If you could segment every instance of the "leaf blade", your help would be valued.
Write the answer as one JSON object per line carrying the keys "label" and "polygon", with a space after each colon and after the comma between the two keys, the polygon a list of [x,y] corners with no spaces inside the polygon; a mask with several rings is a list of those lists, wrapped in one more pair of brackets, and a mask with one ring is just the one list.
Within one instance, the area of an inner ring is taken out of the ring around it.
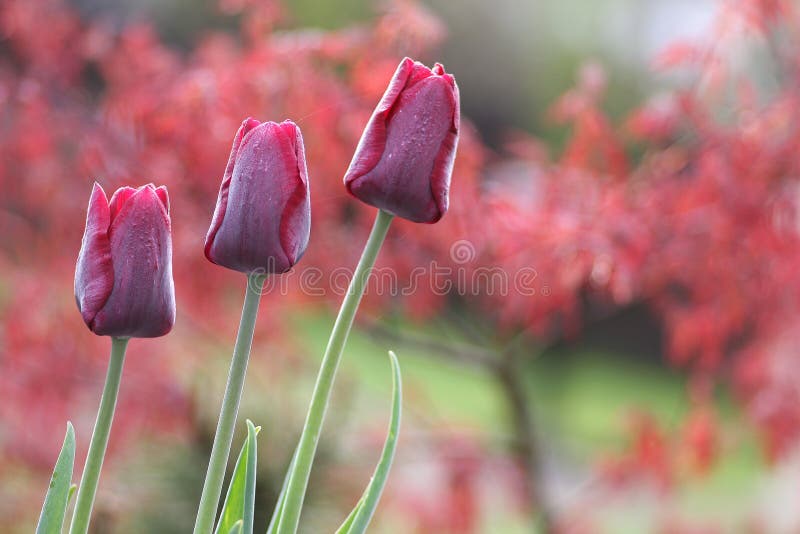
{"label": "leaf blade", "polygon": [[243,524],[243,520],[240,519],[234,523],[232,527],[229,531],[228,534],[242,534]]}
{"label": "leaf blade", "polygon": [[277,502],[275,509],[269,523],[266,534],[274,534],[280,522],[284,507],[285,501],[285,496],[289,482],[294,466],[297,454],[296,449],[291,461],[287,470]]}
{"label": "leaf blade", "polygon": [[247,440],[249,452],[245,472],[245,488],[243,514],[243,523],[241,531],[244,534],[252,534],[253,529],[255,502],[257,455],[257,442],[256,437],[258,432],[252,422],[249,419],[246,421],[248,432]]}
{"label": "leaf blade", "polygon": [[[225,534],[231,531],[239,520],[243,520],[245,511],[246,479],[250,453],[250,430],[248,425],[248,435],[243,444],[236,462],[230,484],[229,484],[222,510],[215,530],[215,534]],[[255,434],[257,435],[261,427],[254,427]]]}
{"label": "leaf blade", "polygon": [[75,435],[73,425],[68,421],[67,429],[63,444],[56,462],[37,525],[36,534],[60,534],[62,530],[68,502],[71,495],[72,479],[75,455]]}
{"label": "leaf blade", "polygon": [[399,364],[395,352],[389,351],[390,362],[392,366],[393,382],[392,409],[390,419],[389,430],[379,462],[370,481],[361,498],[351,513],[337,532],[337,534],[363,534],[366,530],[369,523],[374,513],[387,480],[396,449],[402,410],[402,381]]}
{"label": "leaf blade", "polygon": [[339,528],[334,534],[347,534],[352,527],[353,522],[358,513],[363,506],[364,498],[363,493],[361,497],[355,506]]}

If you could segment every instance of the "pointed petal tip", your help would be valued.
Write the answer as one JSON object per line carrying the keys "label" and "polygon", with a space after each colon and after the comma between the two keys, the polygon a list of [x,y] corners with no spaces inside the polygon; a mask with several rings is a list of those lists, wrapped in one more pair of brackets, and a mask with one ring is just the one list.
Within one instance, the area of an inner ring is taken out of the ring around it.
{"label": "pointed petal tip", "polygon": [[90,205],[95,204],[98,200],[102,198],[106,205],[108,204],[108,198],[102,186],[96,181],[95,181],[93,185],[92,192],[90,196]]}
{"label": "pointed petal tip", "polygon": [[163,185],[155,188],[155,192],[158,197],[161,201],[168,214],[170,210],[170,205],[168,192],[167,187]]}
{"label": "pointed petal tip", "polygon": [[286,119],[277,126],[292,140],[293,144],[299,134],[300,129],[292,120]]}
{"label": "pointed petal tip", "polygon": [[436,63],[432,69],[432,73],[443,78],[452,88],[456,87],[455,77],[450,73],[446,72],[445,67],[440,63]]}
{"label": "pointed petal tip", "polygon": [[129,199],[141,197],[146,197],[152,200],[156,199],[160,200],[157,193],[156,188],[153,183],[148,183],[134,190],[133,194],[129,198]]}
{"label": "pointed petal tip", "polygon": [[[231,155],[232,161],[229,161],[230,170],[232,171],[232,163],[234,163],[240,149],[255,135],[253,132],[268,124],[269,121],[261,122],[251,117],[249,117],[243,121],[235,137],[234,144]],[[226,174],[228,171],[226,168]]]}
{"label": "pointed petal tip", "polygon": [[406,78],[418,68],[418,66],[425,66],[420,63],[416,61],[411,58],[406,56],[402,59],[397,68],[393,77],[393,78],[397,78],[400,76]]}
{"label": "pointed petal tip", "polygon": [[399,70],[406,73],[406,89],[420,81],[438,74],[421,62],[412,60],[408,62],[403,62],[399,68]]}
{"label": "pointed petal tip", "polygon": [[113,222],[117,215],[130,198],[142,188],[135,188],[127,186],[123,186],[116,190],[109,201],[110,215],[110,221]]}
{"label": "pointed petal tip", "polygon": [[245,135],[251,130],[257,127],[262,124],[260,121],[252,117],[248,117],[244,119],[240,127],[242,131],[243,135]]}

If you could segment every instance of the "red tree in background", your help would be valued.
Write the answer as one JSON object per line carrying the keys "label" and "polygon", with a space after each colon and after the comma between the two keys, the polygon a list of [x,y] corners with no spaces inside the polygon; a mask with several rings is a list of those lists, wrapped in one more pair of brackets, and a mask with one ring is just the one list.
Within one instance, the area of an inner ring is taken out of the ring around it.
{"label": "red tree in background", "polygon": [[[606,77],[595,64],[582,69],[577,83],[551,109],[553,119],[571,127],[571,135],[561,155],[548,159],[539,141],[517,133],[502,156],[491,155],[465,121],[454,175],[450,213],[434,228],[399,222],[381,258],[397,269],[398,280],[410,279],[414,266],[434,260],[452,271],[450,295],[422,287],[409,296],[370,295],[366,305],[395,308],[416,319],[456,310],[512,339],[524,331],[547,343],[576,333],[584,320],[587,299],[615,309],[643,302],[662,323],[670,363],[691,370],[693,411],[680,444],[652,439],[662,431],[639,419],[629,457],[613,465],[669,483],[688,442],[696,469],[706,470],[718,451],[709,399],[716,383],[730,384],[753,421],[763,430],[767,450],[773,458],[795,445],[800,434],[800,367],[797,362],[800,248],[797,217],[800,132],[800,89],[796,51],[800,34],[800,13],[789,0],[725,2],[708,43],[679,43],[657,59],[659,69],[682,69],[693,81],[647,102],[618,127],[601,109]],[[58,0],[5,0],[0,7],[0,205],[0,347],[0,459],[49,468],[57,444],[40,437],[80,413],[76,426],[88,428],[87,384],[98,384],[104,364],[95,357],[100,341],[87,333],[72,301],[72,277],[89,190],[95,178],[108,188],[153,180],[168,185],[173,199],[174,263],[179,316],[174,338],[133,350],[113,443],[124,443],[126,433],[184,430],[192,421],[191,385],[181,378],[203,341],[214,342],[218,305],[239,281],[204,261],[202,245],[232,134],[244,116],[273,120],[294,119],[303,129],[309,163],[314,219],[306,263],[326,272],[355,262],[360,243],[351,236],[366,233],[372,214],[348,198],[340,181],[364,125],[401,55],[427,56],[444,35],[441,23],[414,3],[398,2],[372,25],[328,32],[273,31],[283,12],[275,2],[222,1],[226,13],[242,13],[239,34],[210,33],[185,53],[170,48],[145,24],[114,31],[100,20],[82,19]],[[460,273],[495,267],[524,279],[525,291],[459,291]],[[774,63],[775,81],[766,89],[732,57],[743,40],[767,49]],[[524,406],[513,383],[518,354],[498,359],[492,346],[484,363],[509,385],[509,403]],[[463,262],[452,247],[460,240],[469,240],[471,261]],[[521,451],[535,480],[536,452],[527,435],[528,450]],[[278,334],[280,322],[264,313],[261,321]],[[288,300],[315,301],[294,290]],[[521,439],[528,414],[520,413]]]}

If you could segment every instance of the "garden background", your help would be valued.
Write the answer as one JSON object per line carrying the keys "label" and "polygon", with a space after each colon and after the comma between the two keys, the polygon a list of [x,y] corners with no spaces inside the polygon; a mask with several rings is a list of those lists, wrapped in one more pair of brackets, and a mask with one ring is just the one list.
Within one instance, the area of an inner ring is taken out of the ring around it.
{"label": "garden background", "polygon": [[387,348],[397,351],[404,373],[405,403],[398,455],[371,531],[378,533],[530,533],[535,520],[563,533],[800,533],[800,359],[800,219],[800,54],[800,11],[792,0],[525,0],[334,1],[292,0],[1,0],[0,20],[0,531],[14,533],[32,530],[67,420],[73,420],[79,439],[78,459],[85,454],[106,364],[108,341],[87,331],[73,302],[73,276],[91,184],[96,179],[108,190],[152,181],[170,188],[178,316],[170,336],[131,344],[93,524],[94,532],[187,532],[193,523],[244,289],[242,276],[210,264],[201,253],[232,137],[244,117],[296,121],[304,132],[312,194],[312,233],[307,254],[292,274],[276,279],[262,303],[240,417],[261,424],[256,530],[264,528],[297,437],[334,313],[372,222],[371,209],[346,196],[341,180],[365,123],[402,56],[444,64],[460,85],[463,121],[448,215],[434,227],[397,221],[383,249],[357,327],[349,341],[314,470],[300,532],[320,532],[342,521],[368,480],[386,431],[391,387]]}

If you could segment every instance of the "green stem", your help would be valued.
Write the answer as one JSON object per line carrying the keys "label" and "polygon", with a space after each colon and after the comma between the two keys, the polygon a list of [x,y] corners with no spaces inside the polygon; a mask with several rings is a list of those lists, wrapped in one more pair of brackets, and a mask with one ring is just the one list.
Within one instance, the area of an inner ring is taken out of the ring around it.
{"label": "green stem", "polygon": [[247,289],[238,333],[219,418],[194,529],[194,534],[211,534],[214,524],[230,450],[241,396],[251,348],[253,335],[260,298],[265,276],[262,274],[254,273],[248,276]]}
{"label": "green stem", "polygon": [[369,273],[374,264],[393,217],[390,213],[379,210],[373,227],[344,299],[330,336],[313,393],[309,409],[296,454],[296,460],[292,470],[284,501],[283,510],[278,527],[277,534],[294,534],[297,529],[312,465],[332,387],[342,352],[367,283]]}
{"label": "green stem", "polygon": [[114,415],[128,339],[112,337],[111,353],[105,383],[89,448],[77,495],[76,503],[69,534],[85,534],[88,530],[92,510]]}

